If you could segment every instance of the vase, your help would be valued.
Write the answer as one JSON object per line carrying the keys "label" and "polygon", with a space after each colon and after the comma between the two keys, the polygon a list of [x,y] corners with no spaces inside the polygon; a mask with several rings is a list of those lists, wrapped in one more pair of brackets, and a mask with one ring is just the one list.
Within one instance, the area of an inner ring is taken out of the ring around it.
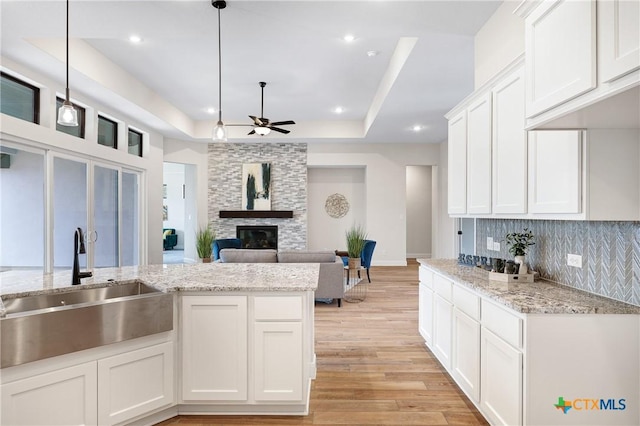
{"label": "vase", "polygon": [[348,258],[348,268],[351,269],[357,269],[361,267],[361,258],[357,257],[359,258]]}
{"label": "vase", "polygon": [[202,258],[202,263],[211,263],[211,257],[207,257],[209,258]]}
{"label": "vase", "polygon": [[527,274],[528,270],[525,262],[525,258],[524,254],[519,256],[515,256],[515,262],[520,265],[519,266],[518,274]]}

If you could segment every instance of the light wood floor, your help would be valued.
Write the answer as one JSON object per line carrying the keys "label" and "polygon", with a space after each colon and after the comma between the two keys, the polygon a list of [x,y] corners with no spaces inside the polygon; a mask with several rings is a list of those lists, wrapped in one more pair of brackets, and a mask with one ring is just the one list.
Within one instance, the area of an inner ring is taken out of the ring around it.
{"label": "light wood floor", "polygon": [[343,303],[340,309],[336,305],[316,304],[315,318],[317,367],[317,377],[312,386],[309,416],[181,416],[165,421],[161,425],[399,425],[487,425],[486,421],[464,395],[426,347],[418,332],[418,281],[417,264],[411,261],[409,267],[375,267],[371,269],[372,284],[368,284],[366,300],[360,303]]}

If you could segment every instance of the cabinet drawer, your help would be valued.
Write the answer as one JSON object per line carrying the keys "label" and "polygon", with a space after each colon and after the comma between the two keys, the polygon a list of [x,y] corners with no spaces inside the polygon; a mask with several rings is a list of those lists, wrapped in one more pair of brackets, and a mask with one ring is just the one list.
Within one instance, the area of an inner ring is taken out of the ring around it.
{"label": "cabinet drawer", "polygon": [[443,277],[437,274],[433,274],[433,287],[434,291],[447,301],[452,302],[452,283],[450,280]]}
{"label": "cabinet drawer", "polygon": [[426,285],[428,288],[433,289],[433,273],[431,270],[424,266],[420,266],[419,271],[419,279],[420,283]]}
{"label": "cabinet drawer", "polygon": [[271,321],[302,320],[302,314],[303,308],[302,297],[298,296],[256,296],[254,306],[255,320],[260,321]]}
{"label": "cabinet drawer", "polygon": [[482,325],[486,327],[508,343],[517,348],[522,348],[522,320],[514,315],[492,303],[482,300]]}
{"label": "cabinet drawer", "polygon": [[468,315],[472,318],[476,320],[480,320],[480,299],[478,296],[456,284],[454,284],[453,289],[453,304],[461,311]]}

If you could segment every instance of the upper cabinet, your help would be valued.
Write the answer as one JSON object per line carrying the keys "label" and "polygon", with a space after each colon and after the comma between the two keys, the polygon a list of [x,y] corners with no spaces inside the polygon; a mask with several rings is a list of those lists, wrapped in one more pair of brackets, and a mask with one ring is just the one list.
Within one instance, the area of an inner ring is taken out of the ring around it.
{"label": "upper cabinet", "polygon": [[526,95],[527,102],[525,126],[526,130],[547,129],[603,128],[640,128],[640,0],[524,0],[514,13],[525,19]]}
{"label": "upper cabinet", "polygon": [[467,165],[466,161],[467,139],[467,125],[466,110],[463,110],[453,117],[449,119],[448,130],[448,213],[454,215],[466,213],[466,189]]}
{"label": "upper cabinet", "polygon": [[598,62],[599,82],[606,83],[611,81],[640,68],[640,1],[634,0],[608,0],[597,2],[598,28],[597,44],[598,50]]}
{"label": "upper cabinet", "polygon": [[467,211],[471,214],[486,214],[491,213],[491,168],[492,106],[491,91],[469,106],[467,113]]}
{"label": "upper cabinet", "polygon": [[532,117],[590,90],[596,87],[596,8],[595,1],[577,1],[556,0],[543,2],[525,19],[525,58],[527,74],[526,109],[527,117]]}

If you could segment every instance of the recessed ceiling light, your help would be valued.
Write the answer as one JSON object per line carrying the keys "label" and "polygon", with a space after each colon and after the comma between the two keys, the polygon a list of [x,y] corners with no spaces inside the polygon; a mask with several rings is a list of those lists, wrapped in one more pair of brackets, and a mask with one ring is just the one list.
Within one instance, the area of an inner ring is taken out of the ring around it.
{"label": "recessed ceiling light", "polygon": [[344,111],[343,107],[337,106],[339,107],[334,108],[334,113],[339,114],[343,113]]}
{"label": "recessed ceiling light", "polygon": [[352,34],[346,34],[343,38],[344,41],[347,42],[353,42],[355,40],[355,36]]}
{"label": "recessed ceiling light", "polygon": [[139,43],[143,40],[142,39],[139,35],[137,35],[134,34],[129,36],[129,41],[133,43]]}
{"label": "recessed ceiling light", "polygon": [[418,125],[414,125],[412,128],[412,129],[414,132],[418,132],[422,130],[423,128],[422,126]]}
{"label": "recessed ceiling light", "polygon": [[368,57],[373,57],[377,56],[380,52],[375,50],[369,50],[371,51],[367,51],[367,53],[366,53]]}
{"label": "recessed ceiling light", "polygon": [[211,107],[207,108],[207,113],[211,114],[215,114],[216,112],[215,108]]}

